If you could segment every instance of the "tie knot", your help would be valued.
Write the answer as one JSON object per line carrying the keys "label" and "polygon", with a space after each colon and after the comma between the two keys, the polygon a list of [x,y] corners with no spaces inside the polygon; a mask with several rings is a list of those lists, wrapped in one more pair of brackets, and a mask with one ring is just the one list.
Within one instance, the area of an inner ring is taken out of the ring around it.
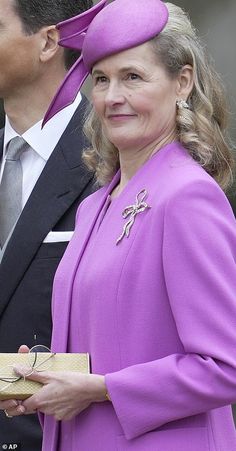
{"label": "tie knot", "polygon": [[17,136],[10,141],[7,148],[6,159],[9,160],[14,160],[12,161],[18,160],[25,149],[26,149],[27,145],[26,141],[21,137]]}

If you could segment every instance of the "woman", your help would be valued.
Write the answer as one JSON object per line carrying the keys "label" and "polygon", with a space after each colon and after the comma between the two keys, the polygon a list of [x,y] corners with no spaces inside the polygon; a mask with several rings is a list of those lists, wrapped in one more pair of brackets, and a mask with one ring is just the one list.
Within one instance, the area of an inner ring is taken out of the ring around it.
{"label": "woman", "polygon": [[125,450],[146,451],[235,451],[236,441],[230,406],[236,399],[236,288],[235,265],[236,241],[235,220],[222,189],[228,186],[232,172],[232,158],[224,137],[225,113],[220,85],[188,19],[181,9],[169,3],[165,4],[158,0],[116,0],[103,8],[104,1],[91,11],[60,26],[65,45],[74,45],[80,41],[81,21],[91,20],[83,43],[82,58],[67,79],[52,108],[52,113],[73,97],[76,77],[78,89],[87,72],[91,70],[93,82],[92,96],[94,108],[87,123],[87,129],[92,141],[92,148],[84,154],[90,168],[96,169],[98,182],[104,186],[84,201],[78,211],[76,231],[58,270],[54,285],[52,349],[56,352],[90,352],[93,375],[81,375],[65,372],[56,376],[49,372],[32,374],[29,379],[40,381],[45,385],[38,393],[18,406],[13,400],[0,404],[10,416],[30,413],[37,409],[44,414],[44,450],[101,451]]}

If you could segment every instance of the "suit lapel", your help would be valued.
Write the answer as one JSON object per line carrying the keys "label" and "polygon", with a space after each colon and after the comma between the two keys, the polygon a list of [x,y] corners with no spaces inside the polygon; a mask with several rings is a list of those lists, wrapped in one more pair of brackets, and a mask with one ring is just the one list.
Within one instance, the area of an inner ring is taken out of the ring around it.
{"label": "suit lapel", "polygon": [[84,100],[75,114],[47,163],[22,213],[13,233],[3,257],[0,267],[0,315],[3,311],[35,255],[45,237],[81,193],[92,178],[92,175],[85,171],[81,158],[80,151],[85,147],[85,142],[82,137],[81,129],[83,121],[83,112],[85,103]]}
{"label": "suit lapel", "polygon": [[0,132],[0,161],[2,158],[3,152],[4,136],[4,129],[1,129]]}

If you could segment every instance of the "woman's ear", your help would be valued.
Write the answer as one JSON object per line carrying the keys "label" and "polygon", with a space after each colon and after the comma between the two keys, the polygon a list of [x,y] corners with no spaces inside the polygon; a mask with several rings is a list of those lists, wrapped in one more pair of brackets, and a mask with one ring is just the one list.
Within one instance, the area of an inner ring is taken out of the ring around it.
{"label": "woman's ear", "polygon": [[58,51],[63,49],[60,48],[58,44],[60,38],[59,33],[55,25],[51,26],[43,27],[39,32],[41,36],[41,44],[40,59],[42,62],[46,62],[53,58]]}
{"label": "woman's ear", "polygon": [[191,65],[187,65],[183,66],[178,76],[177,83],[177,88],[176,90],[177,98],[185,100],[187,100],[191,93],[194,85],[193,74],[193,69]]}

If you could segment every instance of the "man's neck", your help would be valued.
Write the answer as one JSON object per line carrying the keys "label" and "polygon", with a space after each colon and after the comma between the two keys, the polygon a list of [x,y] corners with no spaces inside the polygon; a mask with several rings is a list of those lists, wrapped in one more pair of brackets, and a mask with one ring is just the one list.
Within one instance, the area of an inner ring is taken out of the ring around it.
{"label": "man's neck", "polygon": [[61,77],[51,83],[47,81],[36,88],[32,89],[30,87],[25,89],[24,92],[19,92],[4,99],[4,109],[11,125],[15,131],[21,135],[39,121],[42,120],[53,98],[63,79],[63,77]]}
{"label": "man's neck", "polygon": [[21,135],[30,128],[36,123],[42,119],[46,111],[47,107],[43,108],[30,108],[29,105],[24,105],[22,102],[22,105],[16,103],[14,110],[9,108],[7,104],[4,105],[6,114],[12,127],[15,131]]}

